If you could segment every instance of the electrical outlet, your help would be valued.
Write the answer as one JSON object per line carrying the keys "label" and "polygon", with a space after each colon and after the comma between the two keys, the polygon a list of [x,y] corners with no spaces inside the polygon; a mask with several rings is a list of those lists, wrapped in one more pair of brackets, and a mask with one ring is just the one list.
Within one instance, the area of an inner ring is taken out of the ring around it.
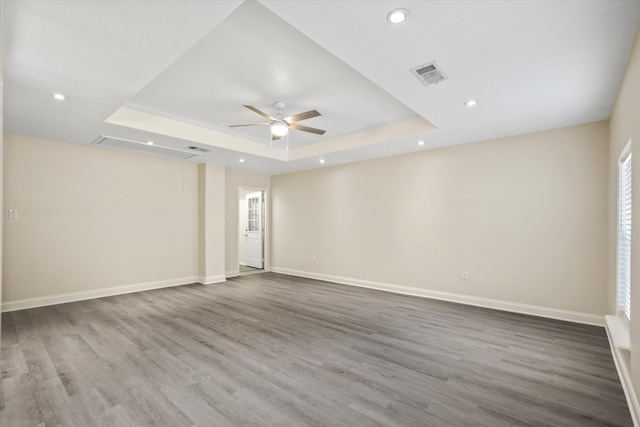
{"label": "electrical outlet", "polygon": [[462,280],[467,281],[469,280],[469,272],[465,270],[463,270],[462,273]]}
{"label": "electrical outlet", "polygon": [[317,256],[313,256],[312,259],[313,263],[317,263],[318,261],[318,260]]}
{"label": "electrical outlet", "polygon": [[18,218],[18,214],[17,210],[11,209],[8,212],[8,218],[11,219],[16,219]]}

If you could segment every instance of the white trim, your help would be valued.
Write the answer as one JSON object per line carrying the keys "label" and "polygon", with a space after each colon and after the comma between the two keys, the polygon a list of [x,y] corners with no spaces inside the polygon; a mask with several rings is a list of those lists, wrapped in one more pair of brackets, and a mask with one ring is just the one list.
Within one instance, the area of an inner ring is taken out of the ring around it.
{"label": "white trim", "polygon": [[231,271],[226,271],[225,274],[226,278],[230,278],[239,276],[239,270],[229,270]]}
{"label": "white trim", "polygon": [[207,285],[224,282],[226,281],[226,275],[217,275],[215,276],[211,276],[207,277],[199,276],[198,279],[198,283],[205,285]]}
{"label": "white trim", "polygon": [[271,267],[273,272],[321,280],[342,284],[386,291],[396,293],[441,300],[512,312],[573,322],[598,326],[604,326],[604,316],[525,304],[452,293],[385,283],[348,278],[276,267]]}
{"label": "white trim", "polygon": [[193,277],[185,277],[183,278],[171,279],[159,281],[105,288],[92,290],[53,295],[42,297],[30,298],[4,302],[2,304],[2,312],[6,312],[72,302],[104,297],[143,291],[183,285],[197,283],[197,279]]}
{"label": "white trim", "polygon": [[626,350],[630,350],[630,331],[628,326],[626,323],[626,318],[620,317],[622,316],[605,315],[606,326],[610,334],[610,338],[613,342],[614,346],[620,349]]}
{"label": "white trim", "polygon": [[621,163],[628,155],[631,151],[632,145],[632,140],[630,139],[626,144],[621,153],[618,159],[618,163]]}
{"label": "white trim", "polygon": [[617,348],[614,342],[613,335],[609,328],[609,324],[608,321],[605,327],[614,362],[625,396],[627,402],[634,426],[640,426],[640,406],[637,395],[636,395],[631,378],[627,361],[625,361],[623,353],[625,351],[628,355],[628,351]]}

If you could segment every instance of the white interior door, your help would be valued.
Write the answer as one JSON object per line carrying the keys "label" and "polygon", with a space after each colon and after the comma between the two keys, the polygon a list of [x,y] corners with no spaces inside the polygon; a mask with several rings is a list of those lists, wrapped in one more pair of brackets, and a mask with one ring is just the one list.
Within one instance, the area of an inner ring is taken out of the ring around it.
{"label": "white interior door", "polygon": [[262,192],[258,191],[249,193],[245,196],[247,213],[246,234],[246,244],[245,248],[246,256],[246,265],[251,267],[263,269],[263,248],[262,217]]}

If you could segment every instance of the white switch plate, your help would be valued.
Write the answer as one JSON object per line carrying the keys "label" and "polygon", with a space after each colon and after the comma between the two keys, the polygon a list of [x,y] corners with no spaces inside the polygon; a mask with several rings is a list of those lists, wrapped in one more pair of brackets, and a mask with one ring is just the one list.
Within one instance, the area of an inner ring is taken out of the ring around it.
{"label": "white switch plate", "polygon": [[469,272],[467,271],[462,271],[462,280],[468,281],[469,279]]}
{"label": "white switch plate", "polygon": [[10,209],[8,212],[8,218],[11,219],[16,219],[18,218],[18,214],[17,210]]}

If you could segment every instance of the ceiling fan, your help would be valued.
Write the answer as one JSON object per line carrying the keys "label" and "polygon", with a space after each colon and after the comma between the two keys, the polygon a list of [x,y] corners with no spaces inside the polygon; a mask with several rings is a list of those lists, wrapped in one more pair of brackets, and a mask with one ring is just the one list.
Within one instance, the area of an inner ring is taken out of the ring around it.
{"label": "ceiling fan", "polygon": [[272,137],[272,141],[277,140],[286,135],[287,135],[289,128],[321,135],[326,131],[298,124],[296,122],[320,116],[322,115],[317,111],[313,110],[282,118],[282,113],[285,107],[284,102],[279,101],[272,104],[277,111],[275,117],[264,112],[255,107],[248,105],[243,106],[264,117],[271,122],[236,125],[232,125],[228,127],[262,126],[270,126]]}

